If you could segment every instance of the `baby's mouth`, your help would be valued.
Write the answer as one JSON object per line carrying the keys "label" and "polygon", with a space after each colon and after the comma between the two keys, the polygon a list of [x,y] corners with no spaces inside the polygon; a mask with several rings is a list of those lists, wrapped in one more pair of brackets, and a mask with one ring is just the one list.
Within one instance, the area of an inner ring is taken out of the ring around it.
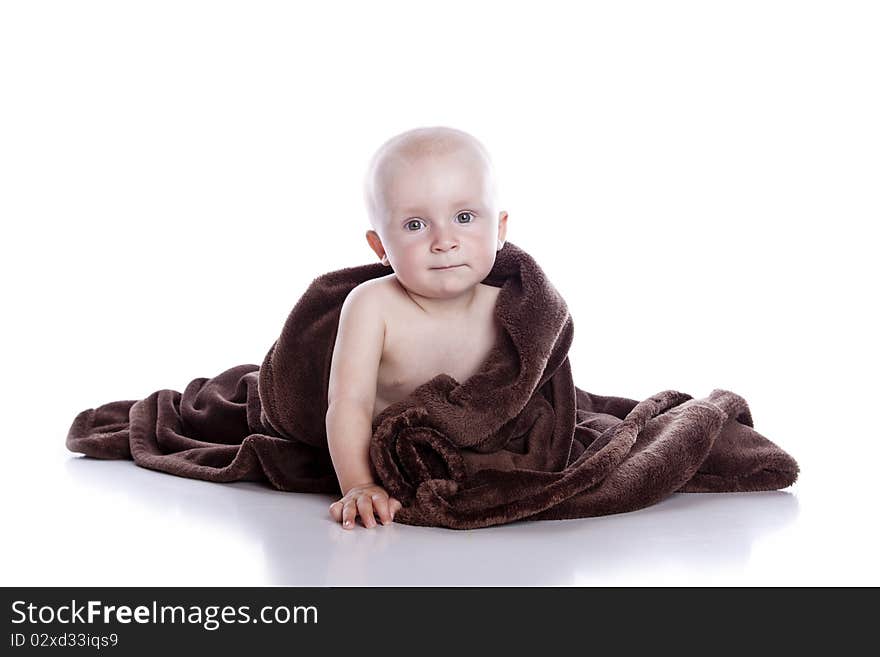
{"label": "baby's mouth", "polygon": [[445,267],[437,267],[431,268],[431,269],[444,271],[442,270],[450,270],[465,266],[465,265],[461,264],[459,265],[452,265]]}

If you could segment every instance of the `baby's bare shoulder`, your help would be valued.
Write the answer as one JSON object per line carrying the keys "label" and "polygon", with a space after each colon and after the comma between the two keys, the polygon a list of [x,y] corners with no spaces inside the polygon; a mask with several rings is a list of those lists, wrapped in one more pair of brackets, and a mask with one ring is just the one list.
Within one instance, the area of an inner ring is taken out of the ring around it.
{"label": "baby's bare shoulder", "polygon": [[385,276],[369,279],[364,281],[356,286],[355,289],[367,289],[373,291],[379,291],[379,292],[390,289],[392,284],[395,282],[394,274],[390,274]]}
{"label": "baby's bare shoulder", "polygon": [[383,316],[395,315],[401,308],[402,303],[400,285],[393,273],[385,276],[365,281],[354,288],[377,307]]}
{"label": "baby's bare shoulder", "polygon": [[348,400],[362,405],[371,413],[374,408],[378,368],[383,354],[386,326],[381,309],[383,293],[379,286],[372,284],[368,281],[353,288],[346,297],[341,309],[332,356],[328,388],[328,404],[340,400]]}

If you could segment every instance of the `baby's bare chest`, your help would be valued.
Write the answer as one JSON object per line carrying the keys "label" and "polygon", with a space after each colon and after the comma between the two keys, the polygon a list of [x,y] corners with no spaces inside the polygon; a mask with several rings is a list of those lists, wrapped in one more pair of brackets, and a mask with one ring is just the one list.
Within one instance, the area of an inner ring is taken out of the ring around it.
{"label": "baby's bare chest", "polygon": [[398,307],[386,317],[386,338],[377,376],[377,390],[374,417],[387,406],[409,395],[415,388],[442,373],[448,374],[461,384],[478,371],[495,345],[499,330],[494,311],[498,288],[489,288],[481,299],[478,308],[467,317],[439,322],[422,316],[405,307]]}

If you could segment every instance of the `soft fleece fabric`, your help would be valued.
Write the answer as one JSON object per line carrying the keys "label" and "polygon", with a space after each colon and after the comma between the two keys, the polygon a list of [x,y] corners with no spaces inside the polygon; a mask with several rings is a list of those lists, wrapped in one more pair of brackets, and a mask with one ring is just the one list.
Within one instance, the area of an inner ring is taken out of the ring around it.
{"label": "soft fleece fabric", "polygon": [[[394,520],[407,524],[469,529],[522,520],[575,518],[633,511],[652,504],[675,492],[771,491],[789,486],[797,479],[798,465],[791,456],[755,430],[747,402],[735,393],[717,388],[701,400],[674,390],[664,390],[642,401],[589,393],[574,386],[568,355],[574,324],[563,299],[531,256],[507,241],[484,283],[501,288],[494,311],[502,329],[501,338],[477,373],[462,383],[443,373],[424,383],[405,399],[388,407],[374,420],[370,456],[378,482],[404,504]],[[376,263],[329,272],[314,279],[290,313],[280,335],[260,365],[236,365],[214,377],[193,379],[182,393],[164,388],[143,399],[111,402],[77,414],[66,439],[68,449],[98,458],[132,458],[138,465],[176,475],[218,482],[258,480],[284,491],[340,494],[327,445],[325,422],[330,364],[341,307],[346,295],[361,282],[390,273],[388,268]]]}

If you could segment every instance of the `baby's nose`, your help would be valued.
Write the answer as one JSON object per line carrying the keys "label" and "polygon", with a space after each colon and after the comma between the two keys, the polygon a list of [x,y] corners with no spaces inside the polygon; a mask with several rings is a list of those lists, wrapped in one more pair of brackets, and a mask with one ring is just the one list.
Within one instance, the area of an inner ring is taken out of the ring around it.
{"label": "baby's nose", "polygon": [[445,235],[438,235],[434,241],[433,246],[434,250],[444,251],[450,249],[457,248],[457,240],[452,236],[447,234]]}

